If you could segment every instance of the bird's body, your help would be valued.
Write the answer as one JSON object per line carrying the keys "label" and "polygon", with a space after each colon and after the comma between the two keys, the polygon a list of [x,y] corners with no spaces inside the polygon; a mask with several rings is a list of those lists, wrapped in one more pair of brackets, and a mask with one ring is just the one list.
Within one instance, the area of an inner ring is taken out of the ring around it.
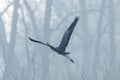
{"label": "bird's body", "polygon": [[29,37],[30,40],[34,42],[40,43],[51,48],[51,50],[55,51],[56,52],[61,55],[62,55],[68,59],[73,63],[75,62],[67,55],[71,53],[67,52],[65,52],[66,48],[68,44],[72,33],[79,19],[80,18],[76,17],[73,22],[70,26],[65,33],[59,46],[57,47],[55,47],[47,43],[44,43],[40,41],[35,40]]}

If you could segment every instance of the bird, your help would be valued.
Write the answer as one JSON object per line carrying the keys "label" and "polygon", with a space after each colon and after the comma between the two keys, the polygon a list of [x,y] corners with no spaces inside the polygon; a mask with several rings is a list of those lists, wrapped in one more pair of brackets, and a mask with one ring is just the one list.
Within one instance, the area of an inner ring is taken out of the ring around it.
{"label": "bird", "polygon": [[59,54],[64,56],[65,57],[73,63],[75,63],[73,59],[72,59],[68,56],[70,53],[71,52],[66,52],[66,47],[67,47],[69,42],[74,29],[79,19],[78,15],[77,18],[76,16],[72,23],[65,32],[61,41],[58,47],[55,47],[51,45],[48,43],[44,43],[40,41],[34,39],[30,37],[29,38],[31,41],[42,44],[43,45],[50,47],[50,49]]}

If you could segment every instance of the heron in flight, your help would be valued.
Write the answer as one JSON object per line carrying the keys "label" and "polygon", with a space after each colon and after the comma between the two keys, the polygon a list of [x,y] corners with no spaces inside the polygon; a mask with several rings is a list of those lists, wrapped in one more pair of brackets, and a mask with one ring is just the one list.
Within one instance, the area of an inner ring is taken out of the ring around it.
{"label": "heron in flight", "polygon": [[76,17],[70,26],[66,31],[64,34],[64,35],[58,47],[55,47],[51,45],[48,43],[44,43],[40,41],[35,40],[29,37],[29,38],[31,41],[39,43],[49,47],[54,51],[61,55],[62,55],[68,59],[73,63],[74,63],[74,60],[69,57],[68,54],[70,54],[70,52],[65,52],[66,48],[68,44],[73,31],[79,19],[79,17]]}

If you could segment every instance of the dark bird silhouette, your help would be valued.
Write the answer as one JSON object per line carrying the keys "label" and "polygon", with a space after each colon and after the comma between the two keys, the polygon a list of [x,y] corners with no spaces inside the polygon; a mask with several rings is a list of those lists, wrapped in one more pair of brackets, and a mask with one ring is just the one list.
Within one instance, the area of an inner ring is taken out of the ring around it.
{"label": "dark bird silhouette", "polygon": [[70,26],[66,31],[62,39],[62,41],[61,41],[59,46],[57,47],[55,47],[51,45],[48,43],[44,43],[40,41],[35,40],[29,37],[30,40],[34,42],[40,43],[51,48],[51,49],[61,55],[62,55],[68,59],[73,63],[75,62],[67,55],[71,53],[67,52],[65,52],[66,48],[68,44],[72,33],[79,19],[79,17],[76,17]]}

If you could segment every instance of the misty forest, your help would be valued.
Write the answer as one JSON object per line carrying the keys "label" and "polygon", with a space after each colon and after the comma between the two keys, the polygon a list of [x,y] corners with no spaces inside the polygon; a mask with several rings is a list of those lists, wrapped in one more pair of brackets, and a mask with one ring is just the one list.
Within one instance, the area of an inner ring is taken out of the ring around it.
{"label": "misty forest", "polygon": [[[0,0],[0,80],[120,80],[120,22],[120,0]],[[79,21],[78,21],[72,34],[68,45],[66,48],[66,52],[70,52],[69,57],[74,60],[74,63],[71,62],[63,56],[58,54],[50,49],[50,48],[40,44],[41,43],[35,43],[29,40],[29,36],[36,40],[42,41],[42,42],[51,44],[55,47],[58,47],[65,32],[72,23],[75,17],[79,17]]]}

